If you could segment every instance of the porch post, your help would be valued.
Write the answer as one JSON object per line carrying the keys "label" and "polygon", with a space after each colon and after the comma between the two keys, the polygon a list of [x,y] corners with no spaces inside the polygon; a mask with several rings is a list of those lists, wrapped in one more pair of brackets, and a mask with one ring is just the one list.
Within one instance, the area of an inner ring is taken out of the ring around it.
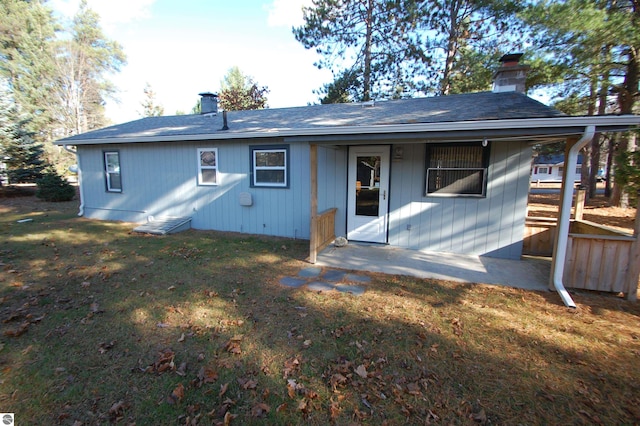
{"label": "porch post", "polygon": [[[565,153],[564,152],[565,166],[563,170],[561,188],[560,199],[557,222],[559,224],[562,213],[563,200],[567,191],[573,192],[573,187],[574,183],[572,177],[574,173],[570,173],[569,168],[566,167],[570,149],[578,142],[579,138],[571,138],[566,140]],[[556,262],[559,261],[564,262],[564,259],[557,259],[557,248],[560,236],[560,232],[558,232],[558,227],[556,227],[555,237],[553,246],[551,270],[549,282],[549,289],[555,292],[554,278],[554,274]]]}
{"label": "porch post", "polygon": [[317,250],[318,244],[317,237],[317,215],[318,211],[317,200],[318,191],[317,174],[317,144],[310,144],[310,224],[310,251],[309,262],[315,264],[317,260]]}

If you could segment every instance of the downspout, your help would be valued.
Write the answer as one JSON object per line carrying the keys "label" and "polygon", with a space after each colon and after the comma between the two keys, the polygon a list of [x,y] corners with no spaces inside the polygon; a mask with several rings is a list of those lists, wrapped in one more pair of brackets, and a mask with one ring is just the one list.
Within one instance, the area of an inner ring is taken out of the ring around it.
{"label": "downspout", "polygon": [[76,150],[71,149],[68,145],[63,145],[63,148],[67,151],[75,155],[78,169],[77,173],[79,190],[80,202],[78,216],[83,216],[84,212],[84,201],[83,190],[81,170],[79,162],[79,157]]}
{"label": "downspout", "polygon": [[[576,308],[575,304],[562,282],[565,261],[568,243],[568,238],[573,191],[565,187],[563,193],[563,199],[561,200],[560,215],[558,219],[557,234],[558,232],[557,243],[554,255],[555,259],[553,274],[553,285],[566,306],[572,308]],[[586,127],[582,136],[569,150],[568,157],[565,162],[565,169],[566,175],[564,185],[573,184],[570,178],[577,165],[577,159],[579,151],[593,139],[595,132],[595,125],[590,125]]]}

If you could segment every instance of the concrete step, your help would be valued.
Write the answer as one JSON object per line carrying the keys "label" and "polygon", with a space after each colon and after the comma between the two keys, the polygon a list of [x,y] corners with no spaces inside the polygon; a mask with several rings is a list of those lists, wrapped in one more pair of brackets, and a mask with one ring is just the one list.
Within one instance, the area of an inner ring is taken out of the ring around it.
{"label": "concrete step", "polygon": [[191,217],[157,217],[144,224],[134,228],[134,232],[144,233],[156,235],[164,235],[184,231],[191,228]]}

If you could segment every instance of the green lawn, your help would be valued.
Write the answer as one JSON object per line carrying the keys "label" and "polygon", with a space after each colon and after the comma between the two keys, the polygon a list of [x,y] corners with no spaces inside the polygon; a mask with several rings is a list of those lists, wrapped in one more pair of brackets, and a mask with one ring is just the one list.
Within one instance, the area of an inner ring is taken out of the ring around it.
{"label": "green lawn", "polygon": [[29,199],[0,199],[0,411],[16,413],[16,424],[94,425],[111,423],[144,425],[211,424],[629,424],[640,423],[640,307],[615,296],[576,292],[577,311],[564,308],[555,294],[373,274],[363,296],[292,289],[279,285],[280,277],[294,276],[307,265],[308,242],[194,230],[165,237],[132,234],[133,225],[76,218],[76,203],[51,204]]}

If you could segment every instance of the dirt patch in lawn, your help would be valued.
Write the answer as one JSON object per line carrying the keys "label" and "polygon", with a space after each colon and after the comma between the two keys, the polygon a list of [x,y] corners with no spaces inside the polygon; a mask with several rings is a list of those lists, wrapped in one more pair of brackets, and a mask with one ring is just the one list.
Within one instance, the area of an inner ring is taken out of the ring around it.
{"label": "dirt patch in lawn", "polygon": [[632,424],[640,422],[640,370],[632,368],[640,358],[640,306],[609,295],[575,291],[576,310],[565,308],[555,293],[371,274],[363,296],[289,288],[279,284],[280,278],[293,276],[307,266],[308,241],[193,230],[165,237],[134,234],[131,224],[90,220],[76,217],[77,203],[8,205],[1,200],[0,227],[0,405],[5,412],[15,412],[20,424],[186,424],[191,425],[232,424]]}

